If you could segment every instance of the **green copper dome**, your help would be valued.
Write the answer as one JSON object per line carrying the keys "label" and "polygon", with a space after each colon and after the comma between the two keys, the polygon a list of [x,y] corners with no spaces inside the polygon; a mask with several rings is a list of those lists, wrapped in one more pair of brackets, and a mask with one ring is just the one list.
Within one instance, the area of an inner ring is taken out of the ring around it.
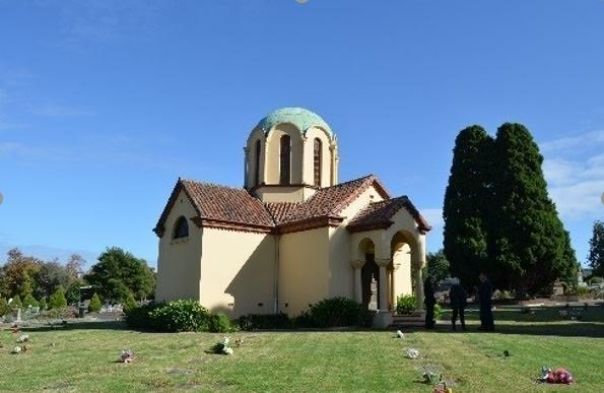
{"label": "green copper dome", "polygon": [[278,109],[270,113],[258,123],[257,127],[261,128],[265,134],[276,125],[284,123],[290,123],[297,127],[303,135],[306,134],[307,130],[313,126],[324,128],[333,138],[333,132],[329,126],[320,116],[313,112],[303,108],[297,107],[287,107],[285,108]]}

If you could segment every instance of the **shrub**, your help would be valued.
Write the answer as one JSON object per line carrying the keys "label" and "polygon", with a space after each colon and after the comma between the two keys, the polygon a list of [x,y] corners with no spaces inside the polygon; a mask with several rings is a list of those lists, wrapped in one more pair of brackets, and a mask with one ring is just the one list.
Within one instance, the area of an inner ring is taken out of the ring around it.
{"label": "shrub", "polygon": [[60,285],[50,297],[49,300],[48,305],[50,309],[59,309],[67,307],[67,303],[64,290]]}
{"label": "shrub", "polygon": [[77,317],[78,311],[75,307],[66,307],[50,309],[41,313],[40,313],[39,317],[43,318],[60,319],[69,319]]}
{"label": "shrub", "polygon": [[23,300],[23,306],[24,308],[33,307],[38,307],[39,305],[38,301],[35,299],[33,295],[29,294],[25,296],[25,297]]}
{"label": "shrub", "polygon": [[309,312],[314,325],[318,327],[332,327],[355,326],[362,326],[365,322],[366,311],[362,305],[351,299],[344,297],[334,297],[336,298],[325,299],[315,304],[310,306]]}
{"label": "shrub", "polygon": [[8,304],[7,300],[4,298],[0,298],[0,317],[10,313],[11,312],[11,308]]}
{"label": "shrub", "polygon": [[315,326],[314,322],[311,315],[309,311],[304,311],[299,315],[297,316],[291,321],[293,326],[296,328],[311,328]]}
{"label": "shrub", "polygon": [[47,309],[47,302],[45,297],[42,297],[39,303],[40,311],[43,311]]}
{"label": "shrub", "polygon": [[126,321],[129,327],[151,330],[167,332],[200,331],[209,331],[210,317],[210,313],[195,300],[177,300],[167,303],[151,304],[133,307],[125,309]]}
{"label": "shrub", "polygon": [[16,295],[12,300],[10,303],[10,306],[12,310],[17,310],[18,308],[22,308],[22,303],[19,295]]}
{"label": "shrub", "polygon": [[238,319],[238,322],[240,329],[245,330],[268,329],[287,329],[292,328],[292,323],[287,314],[281,313],[277,314],[250,314],[242,316]]}
{"label": "shrub", "polygon": [[97,313],[101,310],[102,306],[102,303],[97,293],[94,293],[90,301],[88,308],[89,312],[93,312]]}
{"label": "shrub", "polygon": [[137,306],[137,303],[132,293],[133,292],[128,292],[128,294],[124,302],[123,306],[123,310],[125,311],[129,309],[134,308]]}
{"label": "shrub", "polygon": [[222,313],[212,314],[209,319],[209,332],[221,333],[232,332],[234,329],[232,325],[231,321],[225,314]]}
{"label": "shrub", "polygon": [[442,313],[442,308],[439,304],[435,304],[434,307],[434,319],[436,320],[440,320],[441,317],[443,312]]}
{"label": "shrub", "polygon": [[411,295],[401,295],[397,297],[397,304],[396,309],[397,313],[403,315],[407,314],[411,314],[416,308],[416,300],[415,296]]}

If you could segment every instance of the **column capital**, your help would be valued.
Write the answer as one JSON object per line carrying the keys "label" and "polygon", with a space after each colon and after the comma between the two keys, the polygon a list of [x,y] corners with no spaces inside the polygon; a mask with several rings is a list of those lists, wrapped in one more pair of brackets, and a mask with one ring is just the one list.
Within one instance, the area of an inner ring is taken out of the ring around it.
{"label": "column capital", "polygon": [[392,259],[390,258],[375,258],[375,261],[378,266],[383,267],[387,267],[392,261]]}
{"label": "column capital", "polygon": [[361,259],[357,259],[355,260],[351,260],[350,262],[352,267],[356,269],[359,269],[363,267],[366,261]]}

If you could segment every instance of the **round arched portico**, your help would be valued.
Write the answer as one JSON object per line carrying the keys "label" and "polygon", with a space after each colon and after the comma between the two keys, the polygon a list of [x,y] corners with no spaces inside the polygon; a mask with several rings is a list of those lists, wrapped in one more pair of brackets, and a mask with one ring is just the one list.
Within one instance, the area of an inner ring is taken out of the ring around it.
{"label": "round arched portico", "polygon": [[[377,307],[376,326],[387,326],[392,317],[392,313],[396,308],[396,300],[399,295],[414,295],[416,299],[416,305],[418,310],[422,309],[424,296],[423,295],[422,269],[425,265],[425,232],[414,220],[408,212],[403,209],[391,217],[387,226],[381,228],[353,229],[351,235],[351,245],[353,258],[351,262],[354,272],[354,291],[355,299],[360,303],[367,305],[368,291],[366,280],[367,271],[377,269],[375,281],[377,285]],[[371,269],[366,267],[376,265]],[[375,292],[370,295],[375,296]]]}

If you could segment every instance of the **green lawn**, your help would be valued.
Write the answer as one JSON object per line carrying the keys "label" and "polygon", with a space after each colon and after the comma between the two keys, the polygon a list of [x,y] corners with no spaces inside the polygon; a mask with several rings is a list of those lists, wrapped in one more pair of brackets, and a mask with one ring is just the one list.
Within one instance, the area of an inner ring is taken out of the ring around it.
{"label": "green lawn", "polygon": [[[409,331],[404,340],[396,339],[392,331],[302,332],[239,332],[228,335],[233,339],[242,338],[243,342],[233,356],[214,355],[203,352],[224,336],[219,334],[193,333],[170,334],[142,333],[123,329],[119,323],[73,325],[61,330],[34,329],[29,331],[31,349],[21,355],[11,355],[10,350],[15,346],[15,337],[8,330],[0,333],[0,391],[5,392],[171,392],[175,391],[276,392],[347,392],[356,391],[379,392],[432,392],[432,388],[419,382],[423,366],[442,370],[447,378],[457,382],[454,392],[604,392],[604,377],[602,371],[604,355],[604,326],[601,308],[585,321],[562,321],[549,311],[539,311],[532,317],[510,310],[499,311],[498,333],[477,333],[475,322],[470,322],[472,331],[465,333],[450,333],[446,325],[441,325],[435,332]],[[541,365],[564,366],[573,371],[577,384],[570,386],[537,385],[534,381]],[[132,348],[137,357],[134,363],[127,365],[115,363],[122,348]],[[422,359],[410,360],[404,357],[404,348],[416,347],[422,355]],[[502,356],[504,349],[511,353],[510,357]]]}

